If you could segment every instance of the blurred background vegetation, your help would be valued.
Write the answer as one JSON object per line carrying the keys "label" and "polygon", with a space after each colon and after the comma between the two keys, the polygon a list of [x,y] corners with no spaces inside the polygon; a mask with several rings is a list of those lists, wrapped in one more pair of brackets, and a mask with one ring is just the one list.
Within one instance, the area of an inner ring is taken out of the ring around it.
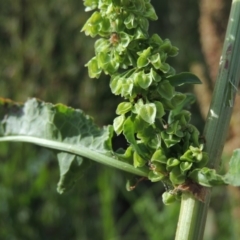
{"label": "blurred background vegetation", "polygon": [[[0,239],[7,240],[63,240],[67,239],[78,240],[129,240],[135,239],[166,240],[174,238],[179,208],[179,203],[168,207],[162,205],[161,198],[163,187],[161,183],[141,182],[133,192],[127,192],[125,188],[125,179],[122,172],[95,164],[76,185],[74,189],[64,195],[59,195],[56,191],[56,184],[59,177],[58,166],[55,154],[48,150],[33,145],[16,143],[0,144]],[[92,115],[100,126],[112,123],[115,113],[115,109],[120,99],[112,95],[108,85],[109,79],[105,75],[98,79],[89,79],[87,71],[84,65],[93,55],[93,40],[80,33],[81,28],[91,13],[84,13],[83,1],[69,0],[18,0],[0,0],[0,96],[18,101],[24,101],[29,97],[35,97],[54,103],[60,102],[73,107],[83,109],[87,114]],[[194,115],[193,122],[202,130],[211,98],[211,94],[217,74],[218,63],[230,8],[230,1],[224,0],[209,1],[205,0],[160,1],[153,0],[159,20],[151,23],[150,32],[159,34],[163,38],[169,38],[175,46],[179,47],[180,52],[177,58],[171,59],[171,63],[178,72],[191,70],[200,77],[204,84],[193,89],[186,87],[185,91],[196,91],[197,103],[191,108]],[[238,224],[240,217],[240,190],[231,188],[216,188],[213,193],[205,237],[206,240],[217,239],[240,239]],[[239,147],[240,125],[239,115],[234,114],[224,156],[228,156],[232,148]],[[126,144],[120,137],[113,141],[115,148]],[[235,113],[240,113],[238,108]]]}

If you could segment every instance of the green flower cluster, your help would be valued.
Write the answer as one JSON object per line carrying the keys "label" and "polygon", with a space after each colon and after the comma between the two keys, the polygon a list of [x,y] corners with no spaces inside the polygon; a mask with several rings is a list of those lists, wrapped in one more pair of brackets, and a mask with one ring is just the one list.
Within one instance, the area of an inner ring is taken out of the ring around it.
{"label": "green flower cluster", "polygon": [[113,126],[117,135],[123,133],[130,145],[124,152],[118,155],[120,159],[127,161],[139,168],[148,166],[150,170],[148,178],[152,181],[163,181],[174,188],[186,182],[194,169],[201,169],[207,164],[208,157],[199,141],[199,132],[190,122],[191,116],[190,111],[183,110],[184,104],[191,102],[191,96],[176,91],[174,87],[187,83],[201,83],[197,77],[189,73],[176,74],[174,69],[166,62],[168,58],[177,55],[178,49],[172,45],[169,39],[162,40],[156,33],[149,37],[148,30],[149,20],[156,20],[157,16],[149,0],[85,0],[86,11],[97,9],[85,24],[82,30],[91,37],[100,36],[95,45],[95,55],[87,64],[90,77],[98,78],[102,72],[111,76],[110,86],[113,94],[122,96],[125,100],[119,104],[116,111],[118,116],[114,119]]}

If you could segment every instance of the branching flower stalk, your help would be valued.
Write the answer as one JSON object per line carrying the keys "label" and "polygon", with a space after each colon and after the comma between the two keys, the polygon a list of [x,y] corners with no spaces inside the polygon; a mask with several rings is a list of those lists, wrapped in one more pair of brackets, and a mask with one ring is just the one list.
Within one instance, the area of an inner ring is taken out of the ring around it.
{"label": "branching flower stalk", "polygon": [[[169,39],[162,40],[158,34],[148,35],[149,20],[156,20],[157,16],[149,0],[85,0],[86,11],[96,10],[88,20],[81,31],[92,37],[101,36],[95,43],[95,55],[87,64],[90,77],[98,79],[102,72],[110,76],[110,86],[113,94],[122,96],[124,100],[117,107],[116,112],[118,116],[114,119],[113,126],[117,135],[123,133],[130,146],[125,150],[120,150],[117,154],[118,158],[132,164],[135,168],[149,167],[148,178],[153,182],[162,181],[173,190],[164,194],[163,199],[166,204],[171,202],[178,198],[182,191],[191,191],[198,199],[203,200],[202,188],[197,183],[208,187],[210,183],[199,177],[199,173],[208,161],[208,155],[203,150],[203,145],[200,140],[197,128],[190,123],[192,113],[183,109],[185,105],[192,102],[192,95],[177,92],[175,87],[188,83],[201,83],[197,77],[189,73],[176,74],[174,68],[167,63],[167,58],[177,56],[178,49],[172,45]],[[211,170],[206,168],[204,174],[212,174]]]}

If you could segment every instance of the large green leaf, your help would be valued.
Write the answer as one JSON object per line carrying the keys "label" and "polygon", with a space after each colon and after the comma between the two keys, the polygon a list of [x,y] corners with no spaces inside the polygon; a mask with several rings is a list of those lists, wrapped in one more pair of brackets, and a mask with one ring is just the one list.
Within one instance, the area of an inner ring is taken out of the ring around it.
{"label": "large green leaf", "polygon": [[75,180],[79,178],[87,164],[83,164],[88,159],[83,159],[75,155],[79,155],[86,158],[94,160],[100,163],[104,164],[142,176],[148,175],[141,170],[139,170],[128,164],[117,160],[112,151],[111,140],[113,132],[111,126],[99,128],[95,125],[91,117],[87,116],[80,110],[76,110],[61,104],[54,105],[50,103],[46,103],[36,99],[30,99],[24,104],[16,103],[10,100],[0,98],[0,141],[18,141],[27,142],[62,151],[58,155],[60,170],[60,180],[58,186],[58,191],[63,192],[74,184]]}
{"label": "large green leaf", "polygon": [[[111,132],[110,128],[99,129],[94,124],[91,118],[85,115],[82,111],[73,109],[60,104],[54,105],[42,102],[36,99],[29,99],[24,105],[2,100],[0,114],[2,119],[0,134],[3,136],[17,136],[15,135],[29,136],[63,142],[77,146],[84,146],[98,152],[106,154],[111,152]],[[70,189],[73,186],[75,181],[82,175],[82,171],[88,163],[83,164],[84,160],[78,156],[64,152],[58,154],[60,170],[60,179],[58,185],[58,191],[62,194],[66,189]]]}

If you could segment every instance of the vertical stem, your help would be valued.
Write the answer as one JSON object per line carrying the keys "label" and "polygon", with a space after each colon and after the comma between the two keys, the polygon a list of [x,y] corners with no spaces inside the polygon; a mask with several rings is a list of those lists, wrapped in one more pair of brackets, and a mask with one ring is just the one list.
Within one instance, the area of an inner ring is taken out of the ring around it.
{"label": "vertical stem", "polygon": [[180,214],[179,217],[177,229],[175,240],[201,240],[203,237],[207,213],[210,197],[210,192],[206,195],[205,203],[203,203],[197,200],[192,196],[187,194],[183,194],[181,204]]}
{"label": "vertical stem", "polygon": [[[210,161],[208,167],[213,168],[217,168],[219,164],[230,121],[235,97],[240,81],[240,12],[240,0],[233,0],[225,39],[222,54],[220,61],[219,72],[214,91],[213,97],[210,108],[204,132],[204,134],[206,141],[206,151],[208,152]],[[211,195],[211,191],[209,190],[206,196],[205,203],[202,203],[187,194],[183,194],[182,199],[177,231],[175,240],[201,240],[203,237],[208,207]]]}
{"label": "vertical stem", "polygon": [[228,130],[236,93],[238,90],[240,79],[240,33],[240,0],[233,0],[232,6],[229,19],[222,55],[220,60],[219,73],[214,90],[213,97],[210,108],[204,132],[204,135],[206,139],[206,149],[209,155],[210,160],[209,165],[211,167],[217,168],[220,162],[220,159]]}

